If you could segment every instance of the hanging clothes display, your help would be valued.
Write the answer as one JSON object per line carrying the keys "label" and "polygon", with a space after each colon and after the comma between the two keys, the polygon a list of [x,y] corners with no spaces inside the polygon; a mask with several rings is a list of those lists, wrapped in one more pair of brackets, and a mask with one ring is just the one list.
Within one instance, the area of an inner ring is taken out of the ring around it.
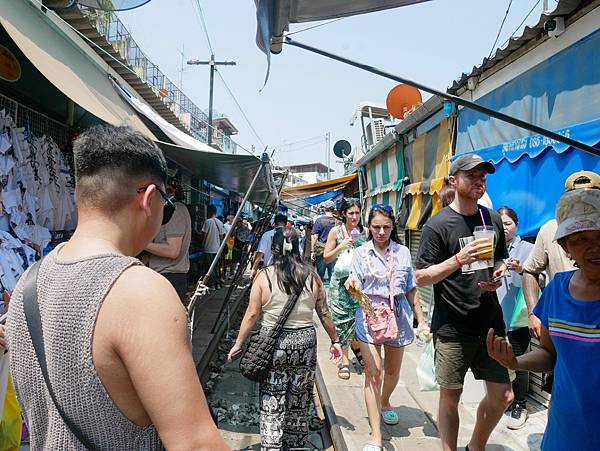
{"label": "hanging clothes display", "polygon": [[36,251],[20,241],[7,232],[0,231],[0,281],[3,288],[10,292],[14,289],[18,279],[31,264],[35,263]]}
{"label": "hanging clothes display", "polygon": [[51,231],[74,230],[77,219],[74,197],[75,183],[63,154],[50,136],[36,137],[23,127],[17,127],[12,117],[3,110],[0,113],[0,180],[2,199],[3,215],[7,216],[11,230],[23,243],[37,247],[41,250],[51,241]]}

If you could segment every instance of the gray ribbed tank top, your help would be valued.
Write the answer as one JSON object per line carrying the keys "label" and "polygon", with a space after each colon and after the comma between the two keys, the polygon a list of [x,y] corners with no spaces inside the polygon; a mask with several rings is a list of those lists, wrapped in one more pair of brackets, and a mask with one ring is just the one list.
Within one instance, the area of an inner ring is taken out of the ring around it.
{"label": "gray ribbed tank top", "polygon": [[[140,263],[137,259],[118,255],[100,255],[73,261],[64,261],[57,258],[58,247],[43,260],[38,275],[38,299],[43,330],[49,377],[58,401],[68,415],[99,450],[160,450],[164,449],[154,426],[140,427],[128,420],[114,404],[97,375],[92,359],[92,336],[99,310],[109,289],[125,269]],[[16,393],[31,432],[31,447],[35,450],[81,450],[85,449],[65,424],[48,394],[27,327],[23,309],[22,289],[24,275],[15,289],[10,303],[7,330],[10,353],[10,366]]]}

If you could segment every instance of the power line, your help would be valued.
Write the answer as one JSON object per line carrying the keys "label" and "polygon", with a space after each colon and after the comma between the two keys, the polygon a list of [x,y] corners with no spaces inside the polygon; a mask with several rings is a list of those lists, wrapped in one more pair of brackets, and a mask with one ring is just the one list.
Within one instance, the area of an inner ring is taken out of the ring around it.
{"label": "power line", "polygon": [[316,28],[331,24],[332,23],[345,19],[345,17],[341,17],[341,18],[332,19],[332,20],[319,24],[315,25],[291,32],[289,32],[284,35],[289,36],[296,34]]}
{"label": "power line", "polygon": [[193,4],[197,7],[196,11],[200,20],[201,27],[203,31],[211,54],[215,54],[214,53],[212,45],[206,24],[204,17],[204,16],[200,2],[200,0],[192,0]]}
{"label": "power line", "polygon": [[235,103],[246,122],[256,137],[263,147],[266,147],[265,143],[258,134],[256,130],[245,113],[243,109],[221,74],[219,70],[215,69],[217,74],[222,82],[227,91]]}
{"label": "power line", "polygon": [[488,59],[491,57],[496,47],[498,40],[503,28],[510,10],[513,0],[509,0],[508,6],[504,16],[494,42],[491,48],[489,55],[488,54]]}
{"label": "power line", "polygon": [[321,145],[325,140],[326,142],[326,137],[324,137],[324,138],[320,140],[315,142],[311,142],[300,146],[289,149],[283,150],[279,148],[277,150],[281,153],[291,153],[296,152],[301,150],[319,145]]}
{"label": "power line", "polygon": [[288,143],[282,144],[275,147],[280,148],[292,146],[299,144],[305,143],[310,141],[319,140],[318,142],[322,141],[324,140],[326,136],[324,135],[320,135],[314,137],[308,138]]}
{"label": "power line", "polygon": [[500,47],[504,47],[510,40],[519,30],[532,13],[537,7],[541,1],[542,0],[537,0],[536,2],[515,30],[506,40]]}
{"label": "power line", "polygon": [[[219,70],[215,67],[214,69],[217,74],[221,80],[224,86],[236,105],[251,130],[263,147],[266,147],[265,143],[258,134],[256,130],[245,113],[243,109],[235,96],[224,79]],[[200,2],[200,0],[195,0],[195,5],[197,6],[197,10],[201,24],[210,52],[214,55],[214,52],[210,38],[210,37]]]}
{"label": "power line", "polygon": [[322,143],[322,141],[318,142],[317,142],[304,145],[296,148],[286,150],[276,149],[281,153],[293,153],[301,150],[319,145],[323,144]]}

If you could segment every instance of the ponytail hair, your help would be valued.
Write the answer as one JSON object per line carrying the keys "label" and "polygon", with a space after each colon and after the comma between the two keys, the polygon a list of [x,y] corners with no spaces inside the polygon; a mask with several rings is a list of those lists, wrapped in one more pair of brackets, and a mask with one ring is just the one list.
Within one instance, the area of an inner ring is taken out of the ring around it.
{"label": "ponytail hair", "polygon": [[314,271],[311,266],[301,258],[299,247],[299,232],[294,228],[286,230],[280,228],[277,229],[273,238],[272,245],[273,264],[279,288],[287,294],[300,293],[305,289],[309,276],[314,275]]}

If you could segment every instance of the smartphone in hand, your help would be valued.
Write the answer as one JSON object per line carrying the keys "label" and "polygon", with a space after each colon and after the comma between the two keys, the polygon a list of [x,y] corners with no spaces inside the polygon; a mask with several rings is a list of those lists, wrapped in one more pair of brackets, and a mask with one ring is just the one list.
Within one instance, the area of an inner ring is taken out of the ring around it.
{"label": "smartphone in hand", "polygon": [[501,275],[494,277],[490,280],[490,283],[495,283],[501,281],[504,276],[504,274],[501,274]]}

